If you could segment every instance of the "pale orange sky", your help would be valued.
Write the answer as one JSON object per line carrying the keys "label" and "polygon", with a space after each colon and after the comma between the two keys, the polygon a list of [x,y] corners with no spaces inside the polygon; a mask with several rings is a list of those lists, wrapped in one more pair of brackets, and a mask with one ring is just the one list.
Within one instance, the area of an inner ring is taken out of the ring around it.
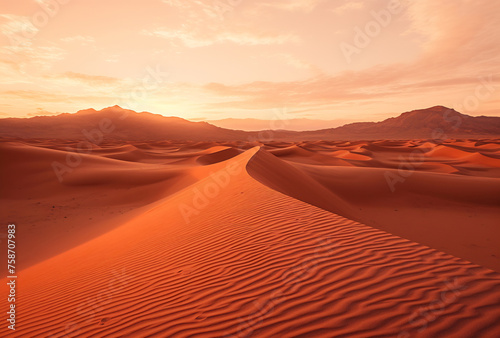
{"label": "pale orange sky", "polygon": [[286,118],[377,121],[409,110],[439,105],[449,106],[469,115],[500,115],[500,2],[488,0],[392,0],[351,1],[337,0],[92,0],[18,0],[1,2],[0,9],[0,117],[21,117],[75,111],[92,107],[98,109],[117,104],[125,108],[193,119],[257,118],[272,119],[286,111]]}

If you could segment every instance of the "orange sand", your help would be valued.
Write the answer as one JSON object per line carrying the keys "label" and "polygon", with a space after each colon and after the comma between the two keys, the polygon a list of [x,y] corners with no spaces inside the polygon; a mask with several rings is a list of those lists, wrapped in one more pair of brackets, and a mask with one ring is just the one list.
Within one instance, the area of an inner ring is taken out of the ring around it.
{"label": "orange sand", "polygon": [[[450,140],[438,145],[424,140],[403,141],[270,143],[266,144],[145,142],[100,144],[86,154],[75,153],[76,142],[55,140],[6,140],[0,142],[2,199],[1,224],[16,223],[18,235],[17,329],[14,334],[1,324],[0,336],[38,337],[383,337],[500,337],[500,140]],[[59,181],[52,167],[54,161],[66,165],[67,154],[78,154],[80,161]],[[1,238],[1,262],[6,261],[5,239]],[[1,287],[0,298],[5,300],[7,288]]]}

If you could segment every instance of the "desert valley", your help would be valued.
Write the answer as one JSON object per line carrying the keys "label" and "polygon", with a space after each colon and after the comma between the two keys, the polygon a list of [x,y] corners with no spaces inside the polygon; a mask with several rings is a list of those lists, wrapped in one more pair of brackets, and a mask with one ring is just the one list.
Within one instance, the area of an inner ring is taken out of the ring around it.
{"label": "desert valley", "polygon": [[[303,132],[303,140],[289,141],[290,132],[268,131],[275,139],[258,140],[259,134],[222,129],[204,123],[198,124],[111,107],[104,110],[52,117],[0,121],[1,139],[2,224],[16,223],[18,243],[18,276],[17,337],[115,337],[130,336],[195,337],[355,337],[432,337],[449,336],[494,337],[500,335],[500,227],[500,137],[483,138],[336,140],[334,130],[330,140],[315,140],[314,132]],[[425,127],[430,127],[446,110],[441,106],[411,113],[395,119],[398,125],[406,115],[434,116]],[[160,120],[177,133],[170,141],[167,130],[160,141]],[[498,119],[489,120],[484,128],[499,128]],[[218,130],[227,140],[214,139],[211,130]],[[196,141],[181,140],[184,134],[196,137]],[[40,126],[48,119],[54,131]],[[7,258],[3,237],[1,260]],[[0,327],[0,335],[7,335],[7,327]],[[147,129],[153,118],[157,129]],[[121,135],[136,135],[128,142]],[[321,138],[329,131],[317,131]],[[404,129],[411,134],[423,131]]]}
{"label": "desert valley", "polygon": [[500,338],[500,42],[500,2],[487,0],[85,0],[19,0],[0,3],[0,338]]}

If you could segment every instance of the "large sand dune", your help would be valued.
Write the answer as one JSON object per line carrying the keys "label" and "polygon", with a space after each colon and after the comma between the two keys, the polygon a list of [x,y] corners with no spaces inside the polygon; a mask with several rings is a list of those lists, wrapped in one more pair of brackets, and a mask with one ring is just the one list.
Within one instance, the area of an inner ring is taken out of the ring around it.
{"label": "large sand dune", "polygon": [[[14,334],[0,325],[0,336],[34,337],[500,337],[500,140],[451,140],[438,144],[428,141],[316,142],[251,144],[223,142],[180,143],[167,141],[126,143],[104,142],[80,154],[75,141],[10,139],[0,142],[2,196],[1,224],[16,223],[18,231],[18,272],[17,329]],[[71,169],[55,175],[54,162]],[[5,241],[2,237],[0,260],[5,261]],[[1,289],[0,297],[6,298],[6,288]]]}

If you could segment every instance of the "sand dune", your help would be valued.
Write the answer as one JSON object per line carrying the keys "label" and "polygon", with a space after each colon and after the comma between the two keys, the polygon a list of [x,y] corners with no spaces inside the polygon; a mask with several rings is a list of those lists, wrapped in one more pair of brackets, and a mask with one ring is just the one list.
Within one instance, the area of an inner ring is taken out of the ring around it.
{"label": "sand dune", "polygon": [[[75,143],[52,140],[15,141],[0,142],[2,189],[2,223],[15,222],[24,248],[19,250],[18,325],[14,337],[366,337],[500,337],[500,255],[499,251],[500,179],[498,160],[490,155],[499,155],[498,140],[448,141],[438,145],[424,140],[405,141],[272,143],[259,145],[224,142],[177,143],[173,142],[103,143],[85,154],[79,153]],[[54,160],[66,166],[68,154],[81,160],[59,180],[53,169]],[[0,337],[9,334],[5,326],[0,326]],[[387,175],[393,179],[391,190]],[[2,287],[0,297],[7,297]]]}
{"label": "sand dune", "polygon": [[227,160],[232,158],[240,154],[242,152],[241,151],[235,148],[229,147],[223,147],[222,149],[218,148],[214,149],[210,152],[204,155],[197,158],[197,161],[201,164],[205,165],[212,164]]}

